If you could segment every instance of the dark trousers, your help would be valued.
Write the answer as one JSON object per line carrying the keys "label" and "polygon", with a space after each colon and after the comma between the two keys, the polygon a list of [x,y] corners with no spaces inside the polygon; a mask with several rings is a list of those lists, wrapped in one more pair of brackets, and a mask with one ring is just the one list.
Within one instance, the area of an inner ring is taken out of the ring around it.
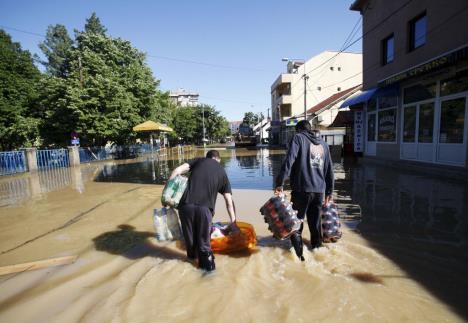
{"label": "dark trousers", "polygon": [[[323,193],[317,193],[297,192],[293,191],[291,194],[291,200],[293,209],[298,211],[297,218],[303,219],[307,217],[308,226],[310,231],[311,237],[310,239],[312,247],[316,246],[321,244],[322,233],[321,220],[321,208],[323,201]],[[303,225],[302,223],[299,233],[302,235]]]}
{"label": "dark trousers", "polygon": [[209,208],[192,204],[185,204],[179,207],[179,211],[183,234],[185,241],[187,252],[187,257],[192,259],[199,258],[200,255],[207,255],[211,254],[211,249],[210,240],[212,220],[212,213]]}

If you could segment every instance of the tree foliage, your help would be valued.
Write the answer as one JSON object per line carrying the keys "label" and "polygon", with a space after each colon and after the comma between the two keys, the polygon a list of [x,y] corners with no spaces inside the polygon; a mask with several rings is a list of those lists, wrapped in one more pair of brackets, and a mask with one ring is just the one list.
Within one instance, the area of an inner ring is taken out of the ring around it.
{"label": "tree foliage", "polygon": [[16,148],[33,145],[38,136],[38,125],[39,121],[35,116],[35,104],[38,90],[37,86],[41,76],[39,71],[33,63],[33,59],[28,51],[22,49],[19,43],[12,42],[11,37],[4,31],[0,29],[0,143],[2,150],[10,150]]}
{"label": "tree foliage", "polygon": [[46,68],[48,74],[59,77],[65,77],[67,74],[68,66],[66,65],[67,61],[67,56],[70,52],[73,42],[68,33],[67,29],[63,25],[58,24],[48,27],[45,40],[39,44],[39,47],[46,57],[48,62],[43,62]]}
{"label": "tree foliage", "polygon": [[249,126],[253,126],[257,124],[264,119],[264,117],[263,113],[259,113],[247,112],[244,115],[243,122],[244,124],[248,124]]}
{"label": "tree foliage", "polygon": [[45,78],[43,86],[44,90],[41,99],[41,106],[43,110],[45,122],[41,132],[47,144],[64,144],[69,140],[71,131],[75,131],[80,135],[81,143],[87,145],[101,145],[109,141],[124,143],[131,141],[136,135],[132,130],[133,126],[147,120],[152,120],[169,123],[171,116],[168,94],[157,90],[159,83],[153,76],[145,61],[145,54],[137,50],[126,40],[105,35],[105,29],[94,14],[87,20],[85,31],[76,33],[74,43],[66,56],[65,63],[68,69],[65,77],[52,76]]}
{"label": "tree foliage", "polygon": [[173,126],[177,136],[187,143],[202,143],[203,135],[203,117],[204,115],[205,135],[208,140],[216,141],[229,135],[230,134],[228,121],[213,107],[208,105],[200,105],[193,107],[178,107],[174,113]]}

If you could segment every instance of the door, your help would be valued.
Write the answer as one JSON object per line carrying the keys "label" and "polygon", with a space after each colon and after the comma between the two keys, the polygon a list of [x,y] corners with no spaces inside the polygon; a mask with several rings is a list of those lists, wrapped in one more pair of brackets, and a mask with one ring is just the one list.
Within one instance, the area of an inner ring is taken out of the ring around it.
{"label": "door", "polygon": [[467,96],[462,96],[460,97],[446,99],[442,99],[440,103],[440,108],[438,122],[439,127],[436,160],[439,163],[463,166],[465,165],[466,156],[467,134]]}

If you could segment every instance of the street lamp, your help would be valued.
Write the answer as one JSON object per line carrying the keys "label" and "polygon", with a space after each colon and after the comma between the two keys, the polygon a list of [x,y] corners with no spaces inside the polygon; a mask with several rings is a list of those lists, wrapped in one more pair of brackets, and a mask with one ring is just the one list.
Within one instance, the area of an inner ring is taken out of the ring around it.
{"label": "street lamp", "polygon": [[306,64],[306,60],[302,59],[296,59],[282,58],[282,61],[287,62],[295,62],[296,60],[300,60],[304,62],[303,64],[304,68],[304,72],[302,76],[302,77],[304,80],[304,120],[307,120],[307,82],[309,78],[309,77],[306,73],[306,68],[305,70]]}
{"label": "street lamp", "polygon": [[203,132],[203,137],[202,139],[204,148],[206,148],[206,137],[205,139],[206,134],[204,117],[204,107],[202,104],[202,116]]}

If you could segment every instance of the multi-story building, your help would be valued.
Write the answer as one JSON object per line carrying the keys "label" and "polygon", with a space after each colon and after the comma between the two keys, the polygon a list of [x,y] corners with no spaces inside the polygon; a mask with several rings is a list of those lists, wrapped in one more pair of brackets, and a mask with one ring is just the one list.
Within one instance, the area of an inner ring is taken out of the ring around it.
{"label": "multi-story building", "polygon": [[239,127],[242,122],[243,121],[230,121],[229,124],[230,131],[231,135],[234,135],[238,133],[239,131]]}
{"label": "multi-story building", "polygon": [[[354,87],[362,83],[362,55],[358,53],[353,53],[330,51],[326,51],[317,55],[306,61],[294,60],[288,60],[286,73],[280,74],[271,86],[271,100],[272,124],[270,135],[273,143],[286,144],[288,137],[284,133],[285,121],[293,116],[302,115],[302,119],[304,116],[304,110],[315,106],[335,94]],[[315,124],[321,122],[312,114],[307,116],[309,120],[314,120]]]}
{"label": "multi-story building", "polygon": [[187,91],[181,88],[175,91],[170,91],[170,92],[169,96],[173,103],[177,104],[179,106],[197,106],[198,104],[199,94],[194,92]]}
{"label": "multi-story building", "polygon": [[468,148],[468,2],[464,0],[436,1],[428,0],[396,0],[392,1],[378,0],[356,0],[351,6],[351,10],[359,11],[362,15],[363,27],[363,92],[346,100],[342,106],[355,110],[355,140],[359,140],[355,150],[362,151],[365,156],[388,162],[413,166],[433,167],[468,172],[467,156]]}

